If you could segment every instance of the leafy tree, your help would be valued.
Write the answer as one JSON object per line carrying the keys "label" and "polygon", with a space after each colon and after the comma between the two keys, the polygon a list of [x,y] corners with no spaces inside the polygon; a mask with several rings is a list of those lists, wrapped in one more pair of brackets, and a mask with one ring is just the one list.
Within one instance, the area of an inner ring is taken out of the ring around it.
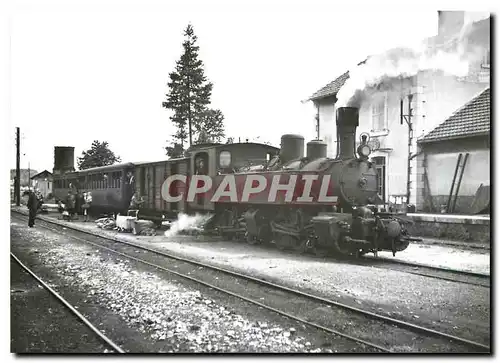
{"label": "leafy tree", "polygon": [[168,146],[164,149],[166,149],[166,153],[169,157],[170,158],[179,158],[184,156],[184,150],[182,145],[174,142],[170,144],[173,146]]}
{"label": "leafy tree", "polygon": [[121,161],[121,158],[117,156],[109,149],[108,142],[100,142],[96,139],[92,144],[90,149],[83,152],[81,157],[78,158],[77,163],[80,170],[83,170],[95,167],[105,166],[114,164]]}
{"label": "leafy tree", "polygon": [[199,121],[196,125],[196,131],[198,136],[195,143],[197,144],[202,143],[217,142],[221,142],[225,135],[224,126],[224,116],[220,110],[207,109],[203,112],[200,115]]}
{"label": "leafy tree", "polygon": [[[209,108],[213,84],[207,80],[204,74],[203,62],[199,58],[197,40],[193,27],[189,24],[184,33],[185,39],[183,43],[184,52],[176,63],[175,71],[169,74],[170,80],[168,84],[169,92],[166,96],[166,101],[162,103],[162,107],[174,111],[170,119],[176,127],[176,131],[170,144],[166,149],[167,155],[172,156],[184,151],[185,143],[189,140],[189,146],[193,144],[193,139],[197,144],[207,139],[219,140],[224,134],[223,116],[221,110],[213,110]],[[202,129],[206,135],[199,135]]]}

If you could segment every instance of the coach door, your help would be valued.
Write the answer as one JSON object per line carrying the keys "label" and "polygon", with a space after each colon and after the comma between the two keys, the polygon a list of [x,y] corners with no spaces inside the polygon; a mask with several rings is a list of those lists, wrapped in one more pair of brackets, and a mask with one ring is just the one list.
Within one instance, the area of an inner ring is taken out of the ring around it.
{"label": "coach door", "polygon": [[[179,174],[179,170],[178,163],[174,162],[170,162],[170,175],[175,175]],[[173,212],[178,212],[179,210],[179,202],[172,202],[167,204],[169,205],[167,209],[167,210]],[[178,195],[177,190],[177,185],[176,183],[172,183],[170,187],[169,193],[173,196],[177,196]]]}
{"label": "coach door", "polygon": [[[206,175],[212,178],[216,175],[216,161],[215,155],[217,149],[214,148],[196,152],[191,158],[191,175]],[[213,210],[213,204],[210,200],[209,195],[201,195],[199,194],[195,196],[194,201],[190,203],[193,209],[204,210]],[[200,187],[203,182],[200,182]]]}

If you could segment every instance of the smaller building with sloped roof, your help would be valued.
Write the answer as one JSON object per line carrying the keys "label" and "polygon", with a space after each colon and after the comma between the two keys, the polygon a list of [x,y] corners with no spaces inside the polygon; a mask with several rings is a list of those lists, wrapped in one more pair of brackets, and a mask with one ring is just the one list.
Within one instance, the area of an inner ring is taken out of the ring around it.
{"label": "smaller building with sloped roof", "polygon": [[[409,77],[403,76],[393,78],[379,84],[355,107],[359,107],[359,125],[356,136],[357,142],[362,133],[368,133],[373,152],[371,156],[378,173],[378,185],[379,193],[387,205],[392,206],[397,210],[404,210],[405,204],[422,205],[417,196],[418,179],[417,166],[418,140],[442,123],[459,107],[467,103],[480,92],[484,91],[490,84],[490,27],[491,19],[485,15],[462,11],[439,11],[438,15],[437,34],[422,41],[428,49],[436,54],[451,54],[459,48],[467,49],[468,71],[460,76],[442,69],[426,68]],[[346,71],[325,85],[312,94],[309,99],[316,107],[316,121],[317,137],[327,143],[327,156],[336,157],[337,136],[336,122],[337,96],[350,77],[350,72]],[[389,57],[404,57],[404,50],[397,49],[382,53]],[[411,130],[403,120],[401,114],[408,115],[411,108]],[[369,56],[357,66],[370,63],[370,59],[381,56]]]}
{"label": "smaller building with sloped roof", "polygon": [[419,140],[420,153],[417,159],[417,209],[428,212],[469,213],[484,213],[489,207],[490,163],[490,88],[487,88],[452,114],[443,122]]}

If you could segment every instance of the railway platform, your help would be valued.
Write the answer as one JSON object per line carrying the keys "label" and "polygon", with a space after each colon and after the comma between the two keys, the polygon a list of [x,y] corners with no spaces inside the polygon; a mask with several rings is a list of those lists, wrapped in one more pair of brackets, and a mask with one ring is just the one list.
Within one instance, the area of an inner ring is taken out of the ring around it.
{"label": "railway platform", "polygon": [[470,245],[478,244],[482,245],[490,243],[490,215],[462,215],[440,214],[416,213],[409,213],[408,216],[413,220],[414,225],[409,227],[409,232],[413,235],[424,237],[429,239],[442,238],[466,243]]}
{"label": "railway platform", "polygon": [[[484,274],[490,274],[490,258],[489,243],[476,242],[472,243],[443,239],[422,237],[425,239],[420,243],[413,243],[404,251],[397,253],[394,258],[390,252],[379,252],[379,257],[398,261],[466,271]],[[244,253],[260,254],[259,252],[265,255],[270,251],[262,248],[258,251],[253,251],[254,247],[241,243],[230,244],[218,237],[196,236],[187,236],[179,235],[175,237],[165,237],[162,231],[158,231],[158,236],[136,236],[130,233],[123,233],[112,230],[105,230],[98,228],[94,222],[83,223],[81,219],[70,222],[61,221],[59,213],[50,212],[46,214],[40,214],[38,218],[47,220],[79,230],[96,234],[114,239],[120,240],[153,244],[157,246],[161,246],[174,252],[187,252],[192,250],[193,254],[208,255],[218,252],[216,246],[224,246],[224,251],[230,252],[233,248],[236,254],[240,253],[242,248]],[[12,209],[23,213],[27,213],[26,207],[12,207]]]}

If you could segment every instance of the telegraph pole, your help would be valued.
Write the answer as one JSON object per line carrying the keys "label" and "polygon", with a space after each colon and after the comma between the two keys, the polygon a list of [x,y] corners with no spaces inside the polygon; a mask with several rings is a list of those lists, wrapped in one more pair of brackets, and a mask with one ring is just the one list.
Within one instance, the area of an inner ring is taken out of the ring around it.
{"label": "telegraph pole", "polygon": [[20,206],[20,153],[20,128],[16,126],[16,179],[14,187],[15,189],[14,193],[15,191],[16,206]]}
{"label": "telegraph pole", "polygon": [[408,150],[407,171],[407,191],[406,195],[407,201],[407,205],[411,204],[410,203],[411,187],[411,160],[417,155],[412,155],[411,151],[413,136],[413,129],[412,118],[413,114],[412,104],[413,94],[409,93],[408,96],[408,110],[405,116],[403,108],[404,104],[404,100],[402,98],[400,108],[401,116],[401,124],[403,124],[403,121],[406,121],[408,128]]}

